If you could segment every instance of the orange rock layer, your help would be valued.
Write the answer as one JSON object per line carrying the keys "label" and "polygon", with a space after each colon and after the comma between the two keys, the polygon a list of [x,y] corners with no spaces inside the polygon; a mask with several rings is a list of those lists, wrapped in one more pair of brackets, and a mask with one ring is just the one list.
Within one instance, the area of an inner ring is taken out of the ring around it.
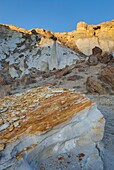
{"label": "orange rock layer", "polygon": [[[38,88],[30,90],[19,96],[18,95],[5,97],[4,99],[1,99],[1,107],[4,107],[4,104],[8,103],[6,104],[9,106],[4,114],[5,116],[5,121],[10,123],[10,126],[6,129],[2,131],[1,130],[0,136],[1,138],[6,140],[7,142],[12,139],[16,138],[24,132],[24,134],[32,134],[39,133],[37,132],[43,133],[64,122],[67,121],[84,109],[87,107],[91,107],[92,103],[89,99],[84,96],[80,94],[77,94],[73,92],[67,90],[63,90],[63,92],[55,92],[49,88],[48,87],[44,87],[42,88]],[[18,117],[19,118],[18,120],[19,126],[15,127],[14,126],[15,121]]]}
{"label": "orange rock layer", "polygon": [[5,28],[10,30],[19,32],[24,33],[31,34],[31,31],[27,30],[26,29],[17,27],[18,26],[4,24],[0,24],[0,30],[2,27],[6,27]]}

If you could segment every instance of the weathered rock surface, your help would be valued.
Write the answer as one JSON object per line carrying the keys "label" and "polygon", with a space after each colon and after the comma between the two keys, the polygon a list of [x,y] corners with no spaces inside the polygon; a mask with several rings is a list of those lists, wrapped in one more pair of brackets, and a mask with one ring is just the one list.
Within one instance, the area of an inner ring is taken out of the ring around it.
{"label": "weathered rock surface", "polygon": [[87,23],[83,22],[79,22],[77,25],[77,26],[76,30],[66,33],[68,32],[60,33],[55,33],[55,35],[58,39],[61,42],[68,47],[69,47],[75,51],[79,50],[80,51],[88,56],[92,54],[92,50],[95,46],[101,48],[103,52],[108,52],[114,54],[114,20],[106,22],[104,22],[100,24],[96,25],[88,25]]}
{"label": "weathered rock surface", "polygon": [[51,32],[47,31],[45,36],[39,33],[38,33],[34,30],[29,31],[14,26],[6,25],[0,25],[0,82],[2,85],[5,84],[12,84],[10,83],[16,80],[14,79],[20,79],[25,76],[29,75],[29,80],[30,78],[30,74],[33,72],[37,72],[38,70],[42,71],[53,70],[54,68],[59,69],[63,68],[67,65],[72,65],[75,61],[80,60],[80,55],[67,48],[63,46],[55,40],[57,39]]}
{"label": "weathered rock surface", "polygon": [[111,65],[103,67],[99,76],[99,79],[109,85],[110,85],[110,87],[114,92],[114,66],[109,66]]}
{"label": "weathered rock surface", "polygon": [[100,56],[102,54],[102,50],[98,47],[95,46],[92,50],[92,54],[95,56],[99,54]]}
{"label": "weathered rock surface", "polygon": [[101,49],[98,47],[96,47],[92,49],[92,52],[93,56],[97,58],[97,60],[101,62],[102,63],[106,64],[112,61],[114,57],[113,56],[113,55],[107,52],[103,53]]}
{"label": "weathered rock surface", "polygon": [[89,92],[95,94],[95,93],[102,94],[107,94],[109,92],[108,89],[106,89],[105,85],[102,83],[104,82],[102,82],[95,77],[90,76],[90,77],[87,78],[86,84],[86,88],[88,91]]}
{"label": "weathered rock surface", "polygon": [[[71,160],[68,164],[73,169],[93,169],[103,170],[103,163],[101,157],[101,141],[103,137],[104,129],[104,120],[103,116],[97,108],[95,104],[86,97],[79,93],[75,93],[72,91],[61,89],[53,89],[46,87],[41,87],[39,88],[32,89],[24,93],[12,96],[8,96],[0,100],[1,106],[0,107],[1,112],[0,116],[4,122],[1,126],[5,125],[0,132],[0,150],[1,148],[0,157],[0,169],[16,170],[41,169],[44,165],[47,170],[51,169],[55,170],[57,168],[51,163],[54,159],[59,161],[69,153],[72,152],[72,155],[67,158]],[[46,165],[49,159],[51,164]],[[8,126],[5,126],[6,122],[9,122]]]}
{"label": "weathered rock surface", "polygon": [[86,84],[86,88],[88,91],[89,92],[95,94],[95,93],[102,94],[113,94],[114,92],[114,66],[112,65],[109,65],[102,67],[96,78],[95,74],[94,76],[89,76],[87,79]]}
{"label": "weathered rock surface", "polygon": [[89,66],[94,66],[98,64],[98,60],[96,56],[92,55],[91,54],[88,58],[87,62]]}
{"label": "weathered rock surface", "polygon": [[100,61],[100,62],[106,64],[112,61],[113,57],[112,54],[106,53],[105,53],[101,56]]}

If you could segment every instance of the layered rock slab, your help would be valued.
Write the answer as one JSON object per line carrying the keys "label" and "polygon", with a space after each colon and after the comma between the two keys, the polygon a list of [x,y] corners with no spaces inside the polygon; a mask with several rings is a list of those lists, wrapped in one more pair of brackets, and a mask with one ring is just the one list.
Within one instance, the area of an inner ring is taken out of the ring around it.
{"label": "layered rock slab", "polygon": [[[104,130],[104,125],[105,121],[102,115],[93,102],[83,95],[79,93],[76,93],[71,90],[61,89],[52,89],[48,87],[41,87],[39,88],[35,88],[21,94],[18,94],[0,99],[1,106],[0,111],[0,116],[2,120],[0,127],[0,140],[1,144],[0,161],[0,169],[14,169],[18,170],[27,169],[41,169],[42,163],[43,161],[49,169],[55,169],[54,164],[49,168],[50,164],[47,165],[45,161],[52,157],[55,159],[59,156],[70,152],[76,155],[75,164],[73,164],[74,168],[83,169],[103,169],[103,165],[102,160],[100,156],[101,145],[100,144],[103,136]],[[74,153],[72,152],[77,151]]]}

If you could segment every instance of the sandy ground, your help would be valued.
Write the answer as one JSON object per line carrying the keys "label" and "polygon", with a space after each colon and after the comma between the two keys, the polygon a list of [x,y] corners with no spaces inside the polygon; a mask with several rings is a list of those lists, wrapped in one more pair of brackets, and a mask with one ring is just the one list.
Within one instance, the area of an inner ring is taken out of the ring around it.
{"label": "sandy ground", "polygon": [[113,110],[109,107],[103,106],[99,106],[99,108],[103,114],[106,120],[106,123],[104,136],[103,141],[105,149],[104,152],[104,159],[103,157],[104,163],[104,170],[113,170],[114,168],[114,108]]}
{"label": "sandy ground", "polygon": [[98,106],[98,108],[102,113],[104,116],[106,121],[104,135],[103,139],[104,147],[104,154],[103,158],[104,166],[104,170],[114,170],[114,95],[112,96],[89,96],[92,100],[96,102]]}

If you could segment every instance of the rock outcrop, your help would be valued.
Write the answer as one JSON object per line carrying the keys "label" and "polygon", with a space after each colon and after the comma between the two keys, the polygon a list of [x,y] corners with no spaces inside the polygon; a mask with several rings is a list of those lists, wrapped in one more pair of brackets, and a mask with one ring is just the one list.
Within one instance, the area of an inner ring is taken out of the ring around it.
{"label": "rock outcrop", "polygon": [[43,71],[51,70],[55,69],[59,69],[63,68],[67,65],[71,65],[72,64],[78,60],[80,60],[81,56],[77,53],[76,53],[69,49],[63,46],[55,40],[57,40],[57,38],[49,31],[45,31],[45,37],[43,34],[39,33],[35,30],[34,29],[29,31],[14,26],[6,25],[0,25],[0,76],[2,83],[5,82],[5,84],[8,84],[12,82],[16,79],[20,79],[24,76],[29,75],[33,72],[37,72],[38,70]]}
{"label": "rock outcrop", "polygon": [[101,62],[102,63],[106,64],[110,62],[112,62],[113,58],[114,58],[113,55],[107,52],[105,52],[103,53],[101,48],[100,50],[100,48],[95,46],[92,50],[92,52],[93,56],[97,58],[97,60]]}
{"label": "rock outcrop", "polygon": [[86,84],[86,88],[88,91],[89,92],[95,94],[95,93],[102,94],[114,94],[114,66],[108,65],[106,67],[105,65],[102,69],[101,67],[100,73],[99,71],[97,78],[96,76],[89,76],[87,79]]}
{"label": "rock outcrop", "polygon": [[[57,69],[61,69],[66,67],[66,65],[71,65],[79,61],[85,60],[85,56],[81,52],[85,53],[86,55],[93,54],[89,56],[88,65],[96,65],[100,62],[106,64],[113,61],[113,49],[114,37],[113,33],[114,25],[114,21],[103,23],[96,25],[88,25],[83,22],[77,23],[77,30],[69,33],[53,33],[48,30],[40,29],[24,30],[24,29],[9,25],[0,25],[0,85],[2,89],[2,85],[6,85],[7,87],[6,89],[11,89],[9,85],[16,81],[21,80],[21,82],[25,82],[28,83],[37,81],[37,75],[41,72],[46,72],[50,70]],[[81,40],[81,46],[75,45]],[[102,40],[104,44],[103,49],[100,43]],[[97,39],[99,43],[95,43],[94,39]],[[106,48],[107,43],[110,49]],[[92,38],[94,42],[92,46]],[[6,93],[10,93],[10,90],[9,91]],[[88,43],[89,40],[91,43]],[[32,79],[36,76],[36,78]]]}
{"label": "rock outcrop", "polygon": [[45,169],[56,169],[55,164],[46,164],[46,160],[51,159],[54,161],[56,158],[59,162],[62,158],[63,154],[67,154],[71,152],[75,154],[75,158],[74,161],[70,154],[68,158],[72,160],[71,165],[69,164],[71,169],[94,169],[103,170],[103,165],[102,160],[100,156],[101,152],[101,141],[103,136],[104,130],[104,124],[105,122],[103,116],[97,108],[95,104],[86,97],[79,93],[75,93],[72,91],[61,89],[52,89],[48,87],[39,87],[41,88],[32,89],[23,93],[12,96],[8,96],[0,100],[1,105],[0,110],[0,169],[15,170],[42,169],[44,165],[48,167]]}
{"label": "rock outcrop", "polygon": [[79,50],[81,52],[88,56],[92,54],[92,50],[95,46],[101,48],[103,52],[108,52],[113,54],[114,56],[114,20],[106,22],[104,22],[100,24],[96,25],[87,25],[87,23],[83,22],[79,22],[77,25],[77,29],[71,32],[59,33],[55,33],[55,35],[58,39],[61,42],[68,47],[69,47],[75,51]]}

